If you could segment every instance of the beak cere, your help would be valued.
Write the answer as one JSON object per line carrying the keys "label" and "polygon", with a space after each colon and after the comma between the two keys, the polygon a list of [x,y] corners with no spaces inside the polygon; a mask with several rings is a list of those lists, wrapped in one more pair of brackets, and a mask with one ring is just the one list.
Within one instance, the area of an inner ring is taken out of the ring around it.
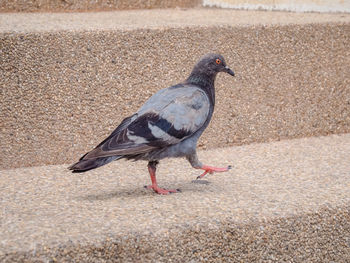
{"label": "beak cere", "polygon": [[235,73],[227,66],[225,66],[225,72],[233,76],[235,76]]}

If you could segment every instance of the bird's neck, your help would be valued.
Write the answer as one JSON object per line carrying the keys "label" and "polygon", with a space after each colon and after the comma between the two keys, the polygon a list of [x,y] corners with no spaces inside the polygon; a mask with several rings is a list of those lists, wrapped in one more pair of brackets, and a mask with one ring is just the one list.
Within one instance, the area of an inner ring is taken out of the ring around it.
{"label": "bird's neck", "polygon": [[214,87],[215,77],[216,79],[216,74],[208,74],[200,72],[192,72],[189,77],[188,76],[187,82],[191,84],[197,85],[203,88],[210,87]]}
{"label": "bird's neck", "polygon": [[216,74],[211,74],[209,75],[204,73],[194,72],[193,71],[186,81],[186,83],[198,86],[204,90],[208,95],[213,105],[215,104],[215,91],[214,84],[216,76]]}

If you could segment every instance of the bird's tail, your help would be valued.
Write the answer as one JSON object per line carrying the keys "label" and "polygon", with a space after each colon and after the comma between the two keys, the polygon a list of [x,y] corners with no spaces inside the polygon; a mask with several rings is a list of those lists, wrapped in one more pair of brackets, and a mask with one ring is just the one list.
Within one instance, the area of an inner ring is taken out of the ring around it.
{"label": "bird's tail", "polygon": [[85,172],[89,170],[97,168],[106,164],[112,161],[122,158],[123,156],[100,157],[99,158],[89,159],[84,159],[84,155],[78,162],[68,167],[68,169],[73,170],[73,173]]}

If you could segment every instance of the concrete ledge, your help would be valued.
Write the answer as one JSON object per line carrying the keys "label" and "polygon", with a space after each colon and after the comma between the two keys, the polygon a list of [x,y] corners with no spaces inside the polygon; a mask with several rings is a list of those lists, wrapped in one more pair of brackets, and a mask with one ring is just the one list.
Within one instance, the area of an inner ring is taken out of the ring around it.
{"label": "concrete ledge", "polygon": [[100,11],[113,10],[136,9],[165,8],[191,8],[199,6],[201,4],[200,0],[149,0],[145,1],[133,0],[95,0],[93,1],[85,0],[18,0],[12,0],[8,1],[0,1],[0,12],[51,12],[84,11]]}
{"label": "concrete ledge", "polygon": [[1,52],[0,69],[1,102],[0,121],[0,167],[5,168],[65,163],[73,162],[82,154],[93,147],[112,131],[123,118],[133,113],[155,91],[181,81],[186,78],[197,59],[207,52],[221,52],[238,76],[234,78],[224,75],[217,76],[217,104],[212,122],[200,141],[200,148],[211,148],[292,138],[350,132],[350,76],[349,71],[350,15],[302,14],[193,9],[185,11],[177,10],[157,10],[80,14],[34,14],[0,15],[0,48]]}
{"label": "concrete ledge", "polygon": [[121,262],[217,261],[240,261],[347,262],[350,258],[350,173],[350,134],[313,138],[308,138],[211,150],[200,152],[200,157],[204,163],[219,165],[233,164],[234,168],[228,173],[210,175],[200,184],[191,182],[198,174],[180,159],[166,160],[161,163],[158,175],[160,186],[182,188],[182,193],[165,196],[158,196],[142,187],[149,182],[145,163],[116,162],[85,174],[71,174],[63,165],[14,169],[0,171],[1,224],[0,229],[0,262],[74,261],[95,262],[114,261]]}
{"label": "concrete ledge", "polygon": [[86,31],[100,31],[99,33],[110,30],[120,31],[141,29],[148,33],[148,29],[162,29],[191,28],[204,29],[208,27],[238,27],[238,28],[250,26],[254,27],[259,26],[306,25],[309,24],[346,23],[350,23],[350,14],[326,14],[308,13],[310,14],[281,12],[245,11],[218,9],[195,8],[186,10],[174,9],[140,10],[105,12],[67,13],[19,13],[13,14],[0,13],[0,33],[39,33],[63,31],[86,33]]}
{"label": "concrete ledge", "polygon": [[21,252],[9,253],[0,257],[5,262],[35,262],[39,261],[60,262],[167,262],[204,262],[230,261],[259,262],[263,261],[272,262],[278,261],[289,262],[347,262],[350,258],[350,243],[349,239],[350,229],[350,206],[345,206],[331,209],[326,208],[313,213],[270,220],[263,219],[250,223],[242,224],[231,222],[223,222],[214,230],[204,226],[189,230],[181,231],[174,230],[163,236],[148,234],[131,236],[117,236],[109,237],[99,244],[82,245],[76,244],[61,245],[55,248],[42,246],[27,252]]}

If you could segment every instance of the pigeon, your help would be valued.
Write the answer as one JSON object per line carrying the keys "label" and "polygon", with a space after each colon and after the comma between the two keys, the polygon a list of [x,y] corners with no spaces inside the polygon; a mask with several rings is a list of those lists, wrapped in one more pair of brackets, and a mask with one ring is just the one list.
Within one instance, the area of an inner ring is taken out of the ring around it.
{"label": "pigeon", "polygon": [[218,72],[225,72],[233,76],[234,72],[227,66],[222,55],[218,54],[208,54],[201,57],[186,80],[176,85],[160,90],[148,99],[136,113],[124,119],[116,129],[105,139],[92,150],[81,157],[78,162],[68,168],[74,172],[83,172],[100,167],[112,161],[124,158],[133,161],[143,160],[148,161],[148,169],[152,184],[145,187],[159,194],[165,195],[181,191],[177,189],[164,189],[158,186],[156,178],[156,167],[161,159],[175,157],[185,157],[194,169],[200,169],[205,171],[197,179],[202,178],[208,173],[228,171],[231,167],[219,168],[205,165],[200,162],[197,156],[196,149],[197,141],[210,122],[213,114],[215,103],[215,92],[214,83]]}

